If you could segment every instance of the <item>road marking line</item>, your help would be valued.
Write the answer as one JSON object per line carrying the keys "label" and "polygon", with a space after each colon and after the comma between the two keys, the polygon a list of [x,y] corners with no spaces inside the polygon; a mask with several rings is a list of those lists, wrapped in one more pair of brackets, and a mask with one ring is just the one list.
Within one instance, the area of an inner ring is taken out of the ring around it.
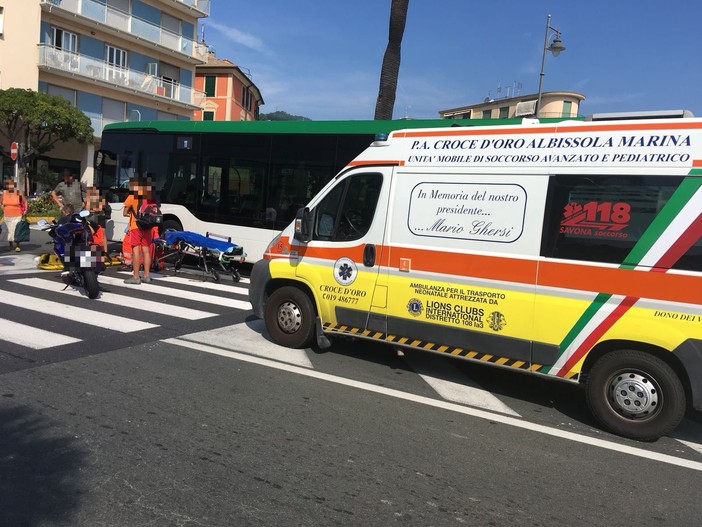
{"label": "road marking line", "polygon": [[[193,278],[187,278],[184,276],[175,276],[170,274],[160,273],[151,273],[151,275],[155,280],[159,281],[163,280],[164,283],[173,283],[187,285],[191,287],[197,287],[203,289],[231,292],[232,293],[244,296],[248,296],[248,289],[240,287],[227,285],[211,281],[203,281],[200,279],[194,277],[197,276],[192,274]],[[119,274],[126,276],[131,276],[132,272],[120,271]]]}
{"label": "road marking line", "polygon": [[647,451],[643,449],[619,444],[606,440],[586,436],[533,423],[513,417],[474,408],[463,406],[450,402],[407,393],[388,388],[298,367],[250,355],[228,351],[202,344],[195,343],[175,338],[168,338],[160,341],[190,350],[193,349],[242,361],[293,373],[366,391],[396,398],[462,414],[575,442],[590,446],[618,452],[702,472],[702,463],[664,454]]}
{"label": "road marking line", "polygon": [[84,308],[66,305],[61,303],[6,291],[3,291],[3,302],[25,309],[73,321],[77,323],[91,325],[124,333],[128,333],[158,327],[158,325],[124,317],[102,313],[94,308],[98,305],[86,298],[86,305],[93,305],[93,308]]}
{"label": "road marking line", "polygon": [[[16,344],[34,349],[43,349],[80,342],[80,339],[30,326],[4,319],[0,319],[0,340]],[[3,337],[8,335],[12,338]]]}
{"label": "road marking line", "polygon": [[[215,316],[218,314],[209,312],[171,305],[167,305],[154,301],[143,299],[140,300],[130,305],[129,308],[151,312],[160,313],[166,311],[169,316],[191,320],[198,320]],[[81,296],[79,291],[74,288],[69,288],[64,290],[64,284],[39,278],[26,278],[24,279],[14,279],[9,281],[27,286],[44,290],[49,290],[57,292],[61,294],[67,294],[75,296]],[[124,305],[124,296],[109,292],[102,292],[100,296],[93,301],[103,304],[118,305]]]}
{"label": "road marking line", "polygon": [[[243,310],[250,310],[252,305],[247,301],[195,292],[169,288],[164,286],[160,286],[153,283],[149,284],[143,283],[139,285],[133,285],[125,284],[122,278],[102,276],[101,274],[100,281],[113,286],[129,288],[139,291],[146,291],[160,295],[173,297],[211,304]],[[154,282],[161,280],[160,278],[153,278]],[[163,279],[166,284],[168,279]]]}

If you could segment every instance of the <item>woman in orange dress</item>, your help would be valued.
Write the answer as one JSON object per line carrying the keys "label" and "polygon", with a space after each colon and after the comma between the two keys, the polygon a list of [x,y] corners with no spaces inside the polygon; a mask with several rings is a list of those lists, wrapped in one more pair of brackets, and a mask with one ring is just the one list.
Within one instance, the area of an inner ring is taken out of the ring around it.
{"label": "woman in orange dress", "polygon": [[20,243],[15,240],[15,230],[17,225],[23,216],[27,206],[27,202],[25,197],[20,191],[15,188],[15,184],[13,179],[6,179],[2,196],[2,202],[4,219],[8,232],[9,249],[12,250],[15,245],[15,251],[20,252]]}

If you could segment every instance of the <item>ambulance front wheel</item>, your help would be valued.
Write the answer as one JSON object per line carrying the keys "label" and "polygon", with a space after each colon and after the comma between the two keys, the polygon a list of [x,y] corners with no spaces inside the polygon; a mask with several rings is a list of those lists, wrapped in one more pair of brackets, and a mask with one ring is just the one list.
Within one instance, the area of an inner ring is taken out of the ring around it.
{"label": "ambulance front wheel", "polygon": [[684,417],[686,406],[685,390],[680,379],[673,369],[662,360],[650,354],[634,350],[620,350],[605,355],[594,364],[587,379],[586,392],[588,404],[595,418],[607,429],[619,435],[642,441],[654,441],[673,430]]}
{"label": "ambulance front wheel", "polygon": [[309,296],[299,289],[291,286],[285,286],[275,291],[267,300],[264,316],[267,330],[276,343],[290,348],[303,348],[310,345],[314,336],[314,328],[315,312],[313,304]]}

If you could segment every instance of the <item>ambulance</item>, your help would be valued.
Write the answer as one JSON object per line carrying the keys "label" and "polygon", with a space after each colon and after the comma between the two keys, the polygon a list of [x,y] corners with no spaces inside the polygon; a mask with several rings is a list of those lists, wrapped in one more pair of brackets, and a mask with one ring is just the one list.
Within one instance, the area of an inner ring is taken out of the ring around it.
{"label": "ambulance", "polygon": [[689,409],[702,409],[702,121],[683,111],[673,116],[656,112],[647,114],[612,114],[548,124],[531,119],[516,125],[399,130],[376,140],[331,181],[270,244],[263,259],[251,270],[250,301],[275,342],[288,347],[329,346],[329,336],[352,336],[579,384],[597,422],[611,433],[650,442],[674,430]]}

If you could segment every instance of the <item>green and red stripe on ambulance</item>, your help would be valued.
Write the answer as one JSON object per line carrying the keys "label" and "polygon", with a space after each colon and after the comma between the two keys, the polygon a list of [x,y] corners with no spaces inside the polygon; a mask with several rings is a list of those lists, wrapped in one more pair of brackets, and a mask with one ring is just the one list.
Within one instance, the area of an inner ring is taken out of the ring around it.
{"label": "green and red stripe on ambulance", "polygon": [[[650,272],[667,272],[702,236],[702,177],[686,177],[681,184],[632,249],[620,268],[635,269],[646,269]],[[599,293],[560,344],[561,354],[552,366],[544,368],[541,372],[561,377],[569,377],[574,367],[616,322],[620,320],[640,298]],[[695,168],[690,172],[690,176],[702,176],[702,169]]]}

